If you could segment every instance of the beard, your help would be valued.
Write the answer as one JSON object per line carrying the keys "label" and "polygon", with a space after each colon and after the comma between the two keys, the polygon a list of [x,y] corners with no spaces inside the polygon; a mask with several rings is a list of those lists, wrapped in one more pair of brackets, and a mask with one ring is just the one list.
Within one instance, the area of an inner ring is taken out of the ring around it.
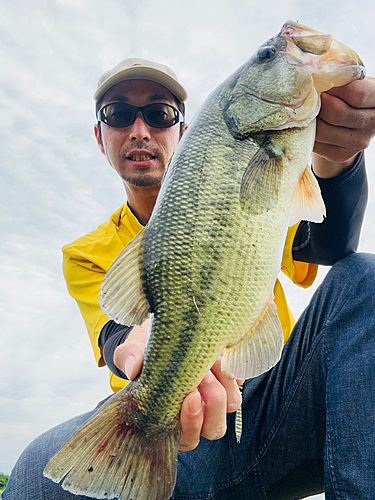
{"label": "beard", "polygon": [[[130,172],[124,171],[121,177],[127,184],[137,187],[146,187],[158,185],[161,181],[165,172],[165,166],[159,164],[158,166],[150,170],[144,169],[134,172],[135,171]],[[148,151],[151,156],[158,157],[158,149],[149,146],[142,141],[138,141],[137,143],[126,147],[121,152],[121,157],[126,159],[131,151],[135,149],[146,151]]]}
{"label": "beard", "polygon": [[164,170],[160,174],[157,172],[149,173],[129,174],[125,172],[122,176],[123,181],[132,186],[139,187],[148,187],[157,185],[161,183],[164,174]]}

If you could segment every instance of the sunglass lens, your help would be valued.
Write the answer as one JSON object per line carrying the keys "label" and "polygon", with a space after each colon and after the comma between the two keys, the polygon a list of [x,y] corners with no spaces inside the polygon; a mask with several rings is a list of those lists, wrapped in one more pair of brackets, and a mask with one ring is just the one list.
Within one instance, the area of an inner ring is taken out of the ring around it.
{"label": "sunglass lens", "polygon": [[165,104],[159,103],[148,105],[148,106],[144,108],[143,114],[147,123],[151,126],[157,128],[168,128],[177,123],[177,118],[176,113],[173,107]]}
{"label": "sunglass lens", "polygon": [[125,127],[131,124],[134,120],[135,114],[134,109],[130,106],[124,103],[114,103],[106,106],[101,110],[102,114],[101,118],[103,122],[113,127]]}

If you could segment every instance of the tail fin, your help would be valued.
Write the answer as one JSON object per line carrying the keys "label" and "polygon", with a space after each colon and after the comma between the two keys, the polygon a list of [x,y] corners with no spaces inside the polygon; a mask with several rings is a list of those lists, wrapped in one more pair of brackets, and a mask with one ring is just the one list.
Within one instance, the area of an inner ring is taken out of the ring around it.
{"label": "tail fin", "polygon": [[155,438],[148,436],[129,422],[130,411],[134,404],[134,400],[130,400],[126,390],[116,394],[92,417],[81,427],[76,432],[48,463],[43,474],[58,484],[65,477],[62,487],[72,493],[99,499],[112,499],[127,500],[131,499],[144,500],[166,500],[171,497],[176,480],[177,468],[177,457],[179,438],[179,425],[172,428],[170,434]]}

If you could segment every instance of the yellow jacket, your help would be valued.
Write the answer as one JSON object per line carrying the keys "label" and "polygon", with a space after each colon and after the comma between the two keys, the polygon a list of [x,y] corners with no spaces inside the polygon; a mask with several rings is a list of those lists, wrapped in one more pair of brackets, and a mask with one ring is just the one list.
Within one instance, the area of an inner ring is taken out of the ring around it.
{"label": "yellow jacket", "polygon": [[[90,233],[63,247],[63,271],[69,293],[76,300],[88,331],[98,367],[105,365],[99,343],[99,338],[102,328],[110,320],[101,310],[99,304],[99,291],[103,278],[113,261],[122,250],[143,227],[138,221],[126,203],[113,214],[109,220]],[[292,246],[298,223],[288,229],[282,260],[281,269],[295,284],[304,287],[311,286],[317,274],[317,265],[294,261],[292,257]],[[287,303],[281,284],[277,279],[274,290],[275,299],[278,315],[282,325],[285,341],[289,336],[295,322]],[[113,391],[117,392],[126,384],[126,380],[121,379],[110,373],[110,384]]]}

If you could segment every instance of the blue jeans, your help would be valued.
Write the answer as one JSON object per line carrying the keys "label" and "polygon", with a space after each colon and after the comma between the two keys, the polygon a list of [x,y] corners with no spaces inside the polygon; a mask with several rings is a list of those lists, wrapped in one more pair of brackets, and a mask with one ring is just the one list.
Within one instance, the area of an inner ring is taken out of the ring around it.
{"label": "blue jeans", "polygon": [[[334,264],[295,327],[284,349],[281,361],[269,373],[245,382],[243,402],[243,431],[240,444],[235,441],[234,414],[228,414],[228,429],[226,435],[218,441],[202,440],[196,450],[179,453],[178,474],[173,500],[257,500],[263,499],[274,500],[297,499],[325,491],[326,499],[358,500],[375,498],[375,256],[366,254],[353,254]],[[70,494],[51,481],[44,478],[42,472],[48,460],[81,424],[94,413],[96,409],[56,427],[36,439],[21,455],[13,471],[3,496],[3,500],[74,500],[88,498]]]}

